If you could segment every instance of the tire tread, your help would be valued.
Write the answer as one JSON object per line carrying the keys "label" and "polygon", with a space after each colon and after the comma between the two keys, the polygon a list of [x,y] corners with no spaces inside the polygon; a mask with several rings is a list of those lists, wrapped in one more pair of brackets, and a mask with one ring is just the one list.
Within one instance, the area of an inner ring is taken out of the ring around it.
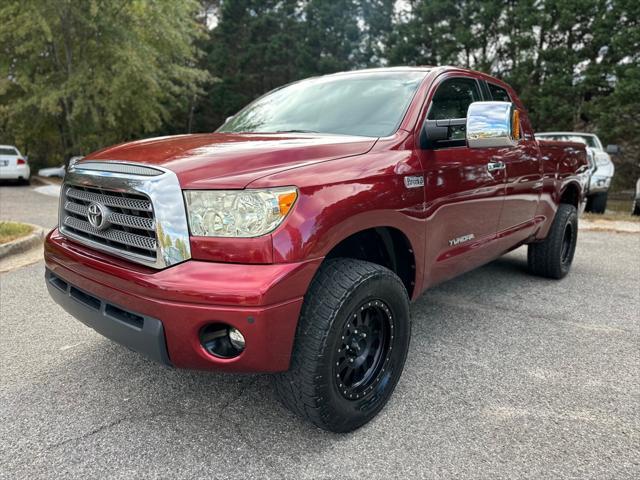
{"label": "tire tread", "polygon": [[333,430],[330,415],[321,393],[322,384],[317,381],[321,378],[317,369],[322,362],[322,353],[327,342],[334,320],[355,289],[364,282],[373,277],[383,275],[393,279],[406,295],[406,290],[400,279],[390,270],[380,265],[365,261],[345,258],[326,259],[313,280],[306,295],[299,321],[289,370],[276,376],[275,381],[276,392],[285,406],[293,412],[307,419],[321,428]]}
{"label": "tire tread", "polygon": [[[558,254],[561,250],[565,230],[563,229],[572,216],[577,216],[577,209],[573,205],[561,203],[556,214],[550,231],[546,239],[541,242],[528,245],[528,267],[532,274],[553,279],[559,279],[565,276],[567,271],[563,270]],[[577,229],[577,221],[575,226]]]}

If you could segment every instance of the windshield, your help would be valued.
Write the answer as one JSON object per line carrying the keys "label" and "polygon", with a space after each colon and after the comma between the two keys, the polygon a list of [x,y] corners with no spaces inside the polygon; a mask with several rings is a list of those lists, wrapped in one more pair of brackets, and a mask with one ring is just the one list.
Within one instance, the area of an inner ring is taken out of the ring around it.
{"label": "windshield", "polygon": [[216,131],[227,133],[254,132],[265,133],[294,132],[323,133],[378,137],[391,135],[396,131],[416,91],[426,72],[381,72],[343,76],[332,76],[306,80],[289,85],[269,93],[250,104]]}
{"label": "windshield", "polygon": [[578,143],[582,143],[592,148],[597,149],[602,149],[602,148],[596,138],[596,137],[589,135],[561,134],[553,135],[548,135],[544,134],[542,135],[538,135],[539,138],[560,141],[574,142]]}

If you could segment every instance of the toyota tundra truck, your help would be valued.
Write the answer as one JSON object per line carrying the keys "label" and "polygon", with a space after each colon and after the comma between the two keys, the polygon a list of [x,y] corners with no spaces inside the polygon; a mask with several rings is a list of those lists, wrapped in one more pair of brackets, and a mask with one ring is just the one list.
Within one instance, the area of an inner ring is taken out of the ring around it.
{"label": "toyota tundra truck", "polygon": [[214,133],[181,135],[135,141],[103,149],[74,162],[67,170],[61,192],[58,227],[45,238],[46,284],[53,299],[72,315],[101,334],[160,363],[174,367],[229,372],[274,372],[276,390],[286,406],[321,428],[336,432],[352,431],[372,419],[388,401],[403,371],[411,334],[410,303],[426,289],[482,265],[522,245],[528,245],[528,267],[533,274],[554,279],[565,277],[572,263],[578,234],[577,212],[589,176],[584,144],[536,140],[525,108],[510,86],[485,74],[452,67],[409,67],[357,71],[323,76],[292,83],[262,96],[232,117]]}

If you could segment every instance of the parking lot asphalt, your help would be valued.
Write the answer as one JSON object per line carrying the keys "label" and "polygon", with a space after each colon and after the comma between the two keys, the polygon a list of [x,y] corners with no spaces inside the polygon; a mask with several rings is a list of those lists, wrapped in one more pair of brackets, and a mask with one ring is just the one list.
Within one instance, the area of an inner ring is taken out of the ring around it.
{"label": "parking lot asphalt", "polygon": [[0,183],[0,220],[9,220],[25,222],[41,226],[47,229],[53,228],[57,224],[58,197],[54,196],[41,194],[36,192],[36,188],[43,188],[41,187],[30,187],[17,185],[13,185],[7,182]]}
{"label": "parking lot asphalt", "polygon": [[[355,432],[343,435],[326,433],[298,419],[280,405],[267,375],[237,376],[175,370],[156,365],[100,336],[73,319],[49,299],[43,280],[43,261],[0,275],[0,478],[301,478],[305,479],[476,478],[640,478],[640,235],[581,231],[572,273],[561,282],[535,278],[526,274],[526,249],[519,249],[490,264],[428,291],[412,306],[413,336],[406,369],[389,404],[374,421]],[[54,202],[25,188],[0,193],[2,201],[18,192],[22,199],[12,200],[24,210],[15,212],[45,226],[55,224],[55,209],[41,202]]]}

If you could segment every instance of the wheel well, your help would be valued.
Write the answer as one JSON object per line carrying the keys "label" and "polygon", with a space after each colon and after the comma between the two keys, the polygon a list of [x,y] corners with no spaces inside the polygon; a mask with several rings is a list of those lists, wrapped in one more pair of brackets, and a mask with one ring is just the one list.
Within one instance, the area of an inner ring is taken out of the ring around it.
{"label": "wheel well", "polygon": [[579,206],[579,198],[580,196],[578,187],[573,184],[569,184],[566,188],[562,194],[560,199],[560,203],[569,204],[575,206],[577,209]]}
{"label": "wheel well", "polygon": [[338,257],[364,260],[387,267],[399,276],[408,292],[409,297],[412,296],[415,285],[415,275],[416,269],[414,252],[408,239],[400,230],[390,227],[377,227],[358,232],[343,240],[338,244],[327,254],[326,258],[334,258]]}

